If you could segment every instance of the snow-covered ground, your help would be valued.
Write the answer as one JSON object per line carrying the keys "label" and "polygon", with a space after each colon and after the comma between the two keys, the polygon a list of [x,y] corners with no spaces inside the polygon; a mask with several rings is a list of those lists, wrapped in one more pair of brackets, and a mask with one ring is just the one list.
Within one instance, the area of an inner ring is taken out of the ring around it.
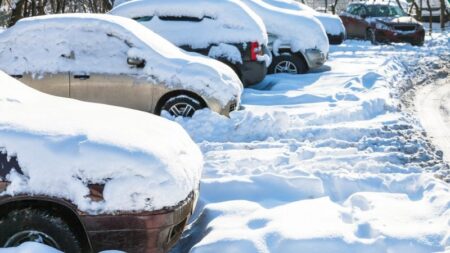
{"label": "snow-covered ground", "polygon": [[410,79],[427,78],[427,73],[418,72],[418,67],[434,61],[450,59],[449,33],[433,33],[434,39],[421,48],[404,44],[373,46],[368,42],[350,40],[341,45],[331,47],[330,59],[323,68],[314,73],[292,76],[283,74],[268,76],[263,83],[244,91],[243,100],[245,110],[233,113],[229,119],[206,111],[200,111],[191,119],[177,119],[200,146],[205,156],[205,167],[201,184],[201,200],[189,228],[172,252],[216,252],[277,253],[304,252],[450,252],[450,186],[437,176],[446,169],[441,153],[430,144],[417,120],[410,114],[402,111],[401,95],[413,85]]}

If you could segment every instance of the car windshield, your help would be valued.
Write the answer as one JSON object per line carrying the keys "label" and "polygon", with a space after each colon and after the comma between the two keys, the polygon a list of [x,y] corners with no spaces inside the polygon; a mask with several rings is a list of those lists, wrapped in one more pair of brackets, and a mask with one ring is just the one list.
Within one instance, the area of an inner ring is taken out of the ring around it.
{"label": "car windshield", "polygon": [[368,16],[373,17],[395,17],[404,16],[408,15],[398,6],[390,5],[370,5],[366,7],[368,11]]}

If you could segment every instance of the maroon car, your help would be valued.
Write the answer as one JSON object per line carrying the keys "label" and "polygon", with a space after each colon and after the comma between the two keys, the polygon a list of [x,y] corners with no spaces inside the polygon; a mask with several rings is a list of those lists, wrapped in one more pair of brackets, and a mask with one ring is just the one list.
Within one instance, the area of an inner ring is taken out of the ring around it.
{"label": "maroon car", "polygon": [[346,10],[340,16],[346,29],[348,37],[368,39],[374,44],[396,42],[406,42],[415,45],[423,45],[424,41],[425,32],[421,23],[406,14],[394,1],[390,2],[374,2],[369,1],[365,2],[350,3]]}
{"label": "maroon car", "polygon": [[180,125],[166,119],[144,112],[47,95],[31,88],[0,71],[0,248],[14,248],[26,242],[42,243],[67,253],[97,252],[107,250],[119,250],[132,253],[163,253],[168,251],[179,239],[195,207],[199,192],[199,183],[203,162],[202,152]]}

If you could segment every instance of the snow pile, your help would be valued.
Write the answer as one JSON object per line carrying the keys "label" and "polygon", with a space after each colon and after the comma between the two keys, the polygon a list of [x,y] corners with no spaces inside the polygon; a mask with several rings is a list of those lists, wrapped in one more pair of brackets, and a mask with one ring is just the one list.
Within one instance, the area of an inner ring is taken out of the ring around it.
{"label": "snow pile", "polygon": [[[190,192],[198,187],[203,161],[201,153],[183,129],[177,124],[147,113],[116,107],[90,103],[47,95],[34,90],[0,72],[0,153],[5,151],[10,155],[17,155],[23,174],[13,171],[7,176],[11,183],[3,194],[14,195],[23,193],[40,194],[68,199],[78,206],[80,210],[93,214],[102,212],[152,210],[175,205],[186,198]],[[105,183],[104,201],[93,202],[85,196],[89,193],[87,183]]]}
{"label": "snow pile", "polygon": [[34,242],[26,242],[17,247],[6,248],[0,249],[0,253],[63,253],[60,251],[43,244]]}
{"label": "snow pile", "polygon": [[310,252],[389,252],[393,253],[414,252],[448,252],[450,248],[450,187],[434,173],[447,167],[442,162],[442,154],[427,141],[422,129],[410,115],[400,111],[399,95],[412,84],[407,80],[412,74],[409,66],[418,65],[423,59],[436,60],[438,54],[449,56],[448,34],[438,35],[435,40],[426,42],[425,47],[415,47],[405,44],[373,46],[368,42],[350,40],[339,46],[332,46],[328,64],[315,72],[299,76],[281,74],[268,76],[261,84],[244,91],[243,100],[244,110],[232,114],[230,119],[205,111],[195,115],[193,119],[177,119],[200,146],[205,158],[205,166],[201,183],[201,201],[190,226],[173,252],[237,252],[256,253],[281,252],[285,253]]}
{"label": "snow pile", "polygon": [[[92,73],[113,74],[126,74],[139,76],[153,82],[163,83],[175,89],[186,89],[207,97],[215,97],[224,107],[229,101],[238,99],[242,91],[242,85],[236,74],[228,67],[221,63],[200,55],[185,52],[138,23],[129,19],[110,15],[88,14],[68,14],[64,15],[52,15],[23,19],[11,28],[0,34],[0,69],[10,74],[20,74],[31,73],[36,78],[48,73],[55,73],[68,72],[86,74]],[[146,60],[146,66],[142,69],[136,68],[126,64],[129,57],[137,57]]]}
{"label": "snow pile", "polygon": [[333,15],[325,13],[318,12],[306,5],[298,1],[292,0],[261,0],[261,1],[274,6],[281,8],[289,9],[295,11],[301,11],[306,12],[312,15],[319,20],[325,29],[327,34],[332,35],[338,35],[347,33],[341,19],[337,15]]}
{"label": "snow pile", "polygon": [[241,0],[246,4],[262,18],[269,34],[277,36],[273,44],[274,46],[273,51],[276,56],[278,53],[278,47],[282,45],[290,48],[292,52],[300,52],[304,53],[306,49],[318,48],[326,55],[328,54],[329,44],[324,28],[318,20],[308,13],[302,13],[280,8],[270,5],[258,0]]}
{"label": "snow pile", "polygon": [[[210,44],[229,43],[241,43],[258,42],[261,44],[267,44],[267,36],[265,27],[261,19],[251,10],[246,6],[237,0],[223,0],[219,1],[203,0],[137,0],[124,3],[111,10],[110,14],[122,16],[130,18],[137,18],[148,17],[150,20],[141,21],[141,23],[156,33],[167,39],[176,45],[181,46],[189,46],[193,48],[207,48]],[[197,19],[196,21],[164,20],[166,17],[193,18]]]}

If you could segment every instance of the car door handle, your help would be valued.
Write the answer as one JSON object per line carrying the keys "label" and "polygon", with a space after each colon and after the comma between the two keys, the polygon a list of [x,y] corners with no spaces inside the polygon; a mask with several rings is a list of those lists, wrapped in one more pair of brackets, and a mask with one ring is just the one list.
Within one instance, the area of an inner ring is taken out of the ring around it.
{"label": "car door handle", "polygon": [[11,75],[11,77],[19,79],[24,77],[22,76],[24,75]]}
{"label": "car door handle", "polygon": [[90,78],[90,76],[88,75],[75,75],[73,76],[75,79],[86,80]]}

